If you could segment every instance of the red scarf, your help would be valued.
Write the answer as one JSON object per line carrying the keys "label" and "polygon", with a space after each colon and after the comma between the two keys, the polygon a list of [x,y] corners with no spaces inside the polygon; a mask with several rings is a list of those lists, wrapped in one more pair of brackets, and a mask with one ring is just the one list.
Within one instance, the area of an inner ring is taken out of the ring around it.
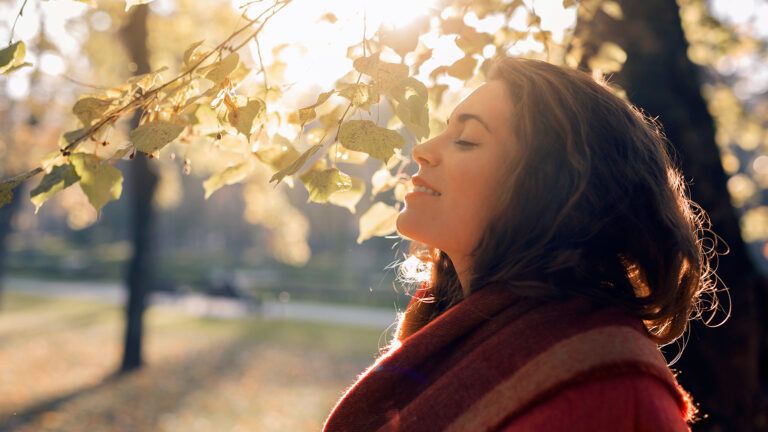
{"label": "red scarf", "polygon": [[558,301],[522,297],[499,285],[488,286],[464,299],[375,361],[342,396],[325,422],[324,431],[378,431],[495,430],[531,407],[570,385],[596,378],[639,372],[655,377],[662,381],[676,397],[682,416],[688,419],[694,414],[690,398],[677,383],[656,344],[647,336],[641,321],[615,307],[599,307],[583,298]]}

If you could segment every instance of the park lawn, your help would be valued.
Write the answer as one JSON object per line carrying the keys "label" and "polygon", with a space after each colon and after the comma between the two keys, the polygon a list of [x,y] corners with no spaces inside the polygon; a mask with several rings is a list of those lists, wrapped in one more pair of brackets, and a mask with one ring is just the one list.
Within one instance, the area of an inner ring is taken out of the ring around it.
{"label": "park lawn", "polygon": [[113,375],[120,362],[122,333],[122,308],[88,301],[54,299],[4,293],[0,322],[0,431],[284,431],[316,431],[342,392],[373,359],[388,335],[383,331],[352,327],[250,318],[226,321],[191,317],[172,310],[153,308],[147,315],[145,354],[147,366],[138,372],[118,378]]}

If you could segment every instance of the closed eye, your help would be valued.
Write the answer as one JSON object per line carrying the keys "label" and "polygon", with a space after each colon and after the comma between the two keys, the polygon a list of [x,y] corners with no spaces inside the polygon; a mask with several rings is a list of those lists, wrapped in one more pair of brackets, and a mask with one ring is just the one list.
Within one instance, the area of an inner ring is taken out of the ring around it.
{"label": "closed eye", "polygon": [[477,144],[463,140],[458,140],[454,141],[454,143],[462,147],[472,147],[477,146]]}

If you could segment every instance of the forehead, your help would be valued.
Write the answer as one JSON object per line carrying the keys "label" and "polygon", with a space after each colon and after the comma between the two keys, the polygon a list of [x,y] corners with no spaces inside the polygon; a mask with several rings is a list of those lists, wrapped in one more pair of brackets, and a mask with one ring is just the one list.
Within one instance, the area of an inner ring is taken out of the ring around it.
{"label": "forehead", "polygon": [[468,96],[457,105],[450,117],[452,119],[466,113],[477,115],[488,125],[491,132],[495,134],[503,134],[508,128],[512,110],[512,104],[506,86],[500,80],[493,80],[483,84],[476,89]]}

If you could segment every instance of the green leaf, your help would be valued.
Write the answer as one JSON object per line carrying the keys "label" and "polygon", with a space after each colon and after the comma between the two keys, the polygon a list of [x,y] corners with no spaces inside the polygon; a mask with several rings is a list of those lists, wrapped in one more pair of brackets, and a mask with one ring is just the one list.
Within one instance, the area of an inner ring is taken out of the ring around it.
{"label": "green leaf", "polygon": [[408,65],[384,62],[375,57],[374,56],[354,59],[353,67],[358,71],[371,77],[380,91],[385,92],[389,89],[408,77],[409,70]]}
{"label": "green leaf", "polygon": [[394,153],[394,148],[402,148],[404,145],[404,139],[399,133],[385,128],[380,127],[370,120],[350,120],[341,125],[338,138],[340,143],[345,147],[351,150],[365,152],[371,156],[386,162]]}
{"label": "green leaf", "polygon": [[208,199],[212,194],[223,186],[238,183],[242,181],[252,172],[254,167],[253,164],[246,162],[241,162],[243,163],[228,167],[224,170],[208,178],[203,184],[205,192],[205,199]]}
{"label": "green leaf", "polygon": [[245,105],[229,111],[228,120],[232,126],[236,128],[241,133],[247,137],[249,137],[256,117],[263,113],[266,107],[265,103],[261,99],[255,98],[251,98]]}
{"label": "green leaf", "polygon": [[0,51],[0,74],[5,74],[29,64],[24,62],[26,51],[26,47],[23,41],[18,41],[10,45]]}
{"label": "green leaf", "polygon": [[277,181],[276,185],[280,183],[284,177],[294,174],[300,170],[310,157],[322,148],[322,144],[316,144],[303,153],[292,162],[281,169],[272,176],[269,181],[270,182]]}
{"label": "green leaf", "polygon": [[117,169],[107,163],[102,163],[98,157],[92,154],[81,153],[70,154],[70,162],[80,179],[80,185],[92,206],[98,211],[109,201],[118,199],[121,195],[123,178],[122,173]]}
{"label": "green leaf", "polygon": [[351,186],[349,190],[343,191],[338,191],[330,195],[328,199],[329,203],[346,208],[354,215],[356,211],[355,207],[360,200],[365,194],[366,188],[365,183],[362,179],[355,177],[351,177]]}
{"label": "green leaf", "polygon": [[333,193],[340,191],[348,191],[352,186],[350,175],[340,172],[336,167],[323,170],[311,170],[300,176],[301,181],[303,182],[309,193],[309,197],[308,202],[325,203]]}
{"label": "green leaf", "polygon": [[396,222],[399,212],[397,209],[382,202],[376,202],[359,218],[359,234],[356,242],[359,244],[366,240],[376,236],[383,236],[388,235],[396,231]]}
{"label": "green leaf", "polygon": [[210,80],[215,83],[219,83],[230,75],[236,68],[239,62],[239,56],[235,51],[223,59],[213,65],[212,69],[209,70],[205,76],[205,78]]}
{"label": "green leaf", "polygon": [[101,118],[106,111],[111,107],[111,101],[100,99],[93,97],[85,97],[78,100],[73,107],[72,111],[85,126],[90,126],[93,121]]}
{"label": "green leaf", "polygon": [[138,150],[147,153],[152,153],[162,148],[179,136],[184,129],[185,126],[161,120],[157,120],[142,125],[131,131],[129,135],[131,140]]}
{"label": "green leaf", "polygon": [[35,206],[35,213],[37,213],[40,207],[56,193],[70,186],[80,180],[80,178],[71,164],[54,166],[51,171],[43,177],[37,187],[30,192],[31,201]]}

